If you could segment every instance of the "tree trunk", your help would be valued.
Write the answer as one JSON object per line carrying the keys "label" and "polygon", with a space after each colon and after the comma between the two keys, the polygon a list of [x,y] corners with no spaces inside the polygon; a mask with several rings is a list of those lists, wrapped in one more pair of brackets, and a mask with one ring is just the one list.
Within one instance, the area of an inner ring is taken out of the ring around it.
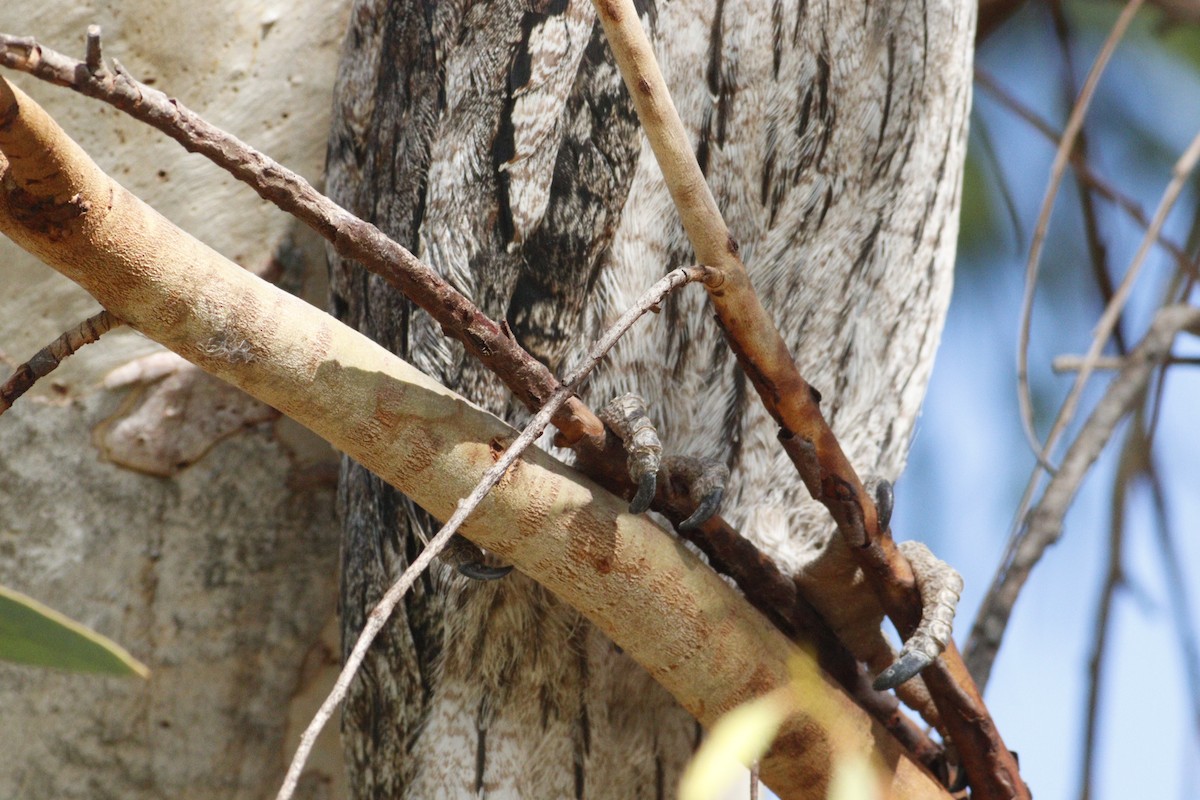
{"label": "tree trunk", "polygon": [[[337,464],[327,445],[243,394],[191,368],[113,386],[103,380],[110,371],[163,349],[139,334],[118,329],[73,357],[0,418],[0,584],[19,589],[115,639],[151,668],[150,680],[101,678],[0,663],[0,796],[31,800],[77,798],[260,800],[276,791],[291,747],[330,683],[337,659],[335,612],[338,530],[327,464]],[[226,0],[199,5],[171,0],[106,0],[85,4],[40,0],[0,2],[0,30],[37,39],[82,58],[86,25],[102,25],[106,58],[117,58],[138,78],[147,79],[307,175],[320,175],[331,88],[347,3],[301,0],[280,17],[268,1]],[[99,103],[5,71],[38,98],[112,175],[186,229],[253,271],[268,272],[323,302],[323,257],[318,238],[161,134]],[[100,308],[86,292],[0,236],[0,374]],[[345,795],[336,730],[306,775],[299,797],[331,800]],[[225,409],[226,428],[211,425],[219,407]],[[303,72],[295,64],[295,52],[305,53]]]}
{"label": "tree trunk", "polygon": [[[948,301],[969,96],[973,8],[954,3],[675,2],[644,5],[644,19],[703,167],[766,306],[773,311],[807,379],[824,393],[831,423],[859,471],[895,479],[903,462]],[[337,202],[382,227],[476,301],[493,318],[506,318],[519,342],[557,371],[659,274],[693,260],[589,2],[407,3],[364,0],[355,4],[338,82],[328,164],[329,192]],[[470,583],[445,567],[435,567],[409,596],[368,658],[347,702],[344,724],[351,785],[360,798],[451,796],[594,797],[669,796],[700,734],[698,727],[648,676],[576,613],[519,573],[490,584]],[[673,296],[658,319],[625,341],[590,388],[593,406],[631,389],[647,397],[668,449],[721,460],[732,469],[726,513],[788,570],[800,573],[833,623],[858,635],[878,638],[878,613],[854,582],[823,510],[809,502],[698,292]],[[344,525],[342,604],[344,647],[352,643],[370,607],[419,549],[429,518],[363,468],[344,462],[339,496]],[[490,411],[521,417],[497,381],[377,278],[332,259],[332,311]]]}

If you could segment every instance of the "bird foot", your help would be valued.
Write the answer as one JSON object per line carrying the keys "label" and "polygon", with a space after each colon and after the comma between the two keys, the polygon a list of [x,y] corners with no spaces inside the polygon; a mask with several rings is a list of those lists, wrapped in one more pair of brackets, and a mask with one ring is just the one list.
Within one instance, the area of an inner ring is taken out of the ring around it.
{"label": "bird foot", "polygon": [[946,648],[951,638],[953,620],[963,585],[962,577],[950,566],[937,558],[922,542],[909,541],[898,544],[899,549],[911,563],[922,601],[922,619],[916,630],[907,640],[894,662],[877,676],[873,683],[875,690],[894,689],[914,677],[933,662]]}
{"label": "bird foot", "polygon": [[513,566],[489,563],[489,557],[482,549],[459,534],[455,534],[440,555],[442,561],[455,567],[458,572],[466,577],[481,581],[497,580],[506,576],[513,570]]}
{"label": "bird foot", "polygon": [[718,512],[728,477],[728,470],[716,461],[686,456],[663,456],[661,442],[653,423],[647,415],[645,401],[638,395],[631,393],[615,398],[599,411],[598,416],[623,442],[626,450],[629,477],[639,487],[630,504],[630,513],[642,513],[649,509],[656,493],[661,471],[664,485],[669,485],[672,480],[684,482],[695,509],[679,526],[684,531],[698,526]]}

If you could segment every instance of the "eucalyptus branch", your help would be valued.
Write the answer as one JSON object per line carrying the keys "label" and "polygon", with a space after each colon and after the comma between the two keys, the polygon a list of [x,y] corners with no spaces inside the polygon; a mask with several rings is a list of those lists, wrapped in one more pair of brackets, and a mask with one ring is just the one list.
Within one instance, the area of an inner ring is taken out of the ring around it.
{"label": "eucalyptus branch", "polygon": [[705,269],[701,267],[688,267],[674,270],[647,290],[592,347],[581,365],[572,371],[549,401],[535,415],[492,467],[488,469],[468,496],[459,503],[453,515],[371,611],[333,687],[301,736],[299,747],[290,764],[276,800],[290,800],[296,789],[304,765],[321,731],[345,696],[369,648],[413,583],[445,547],[467,518],[500,481],[508,470],[545,430],[552,418],[617,342],[639,318],[662,302],[671,291],[691,281],[704,279]]}
{"label": "eucalyptus branch", "polygon": [[[514,343],[508,333],[395,241],[324,197],[299,176],[188,110],[181,102],[135,80],[123,67],[109,72],[101,59],[98,27],[88,28],[87,62],[80,62],[26,38],[0,34],[0,63],[105,102],[160,130],[190,150],[204,155],[283,210],[292,213],[330,241],[339,253],[358,260],[434,315],[446,332],[458,339],[533,409],[562,388],[547,369]],[[903,715],[897,713],[895,701],[872,689],[837,638],[797,591],[794,581],[718,514],[691,531],[678,528],[697,508],[686,487],[660,480],[653,508],[674,522],[680,534],[700,547],[715,569],[733,578],[751,603],[794,640],[818,634],[827,667],[849,693],[928,765],[941,757],[941,751]],[[575,446],[577,465],[609,490],[628,498],[633,492],[623,448],[615,438],[607,435],[591,410],[573,395],[552,421],[560,431],[559,443]]]}
{"label": "eucalyptus branch", "polygon": [[[514,436],[512,429],[453,394],[394,355],[315,308],[244,271],[175,227],[104,174],[35,103],[0,79],[0,231],[85,288],[132,327],[301,422],[438,517],[446,519]],[[706,726],[726,711],[789,681],[788,659],[805,658],[731,587],[645,517],[627,514],[624,502],[535,449],[513,465],[461,531],[479,545],[501,556],[586,615]],[[889,767],[882,776],[892,797],[946,796],[936,782],[826,676],[800,702],[762,766],[763,780],[783,797],[822,792],[833,762],[849,755],[877,753]],[[829,704],[850,723],[823,730],[811,712]],[[232,360],[208,345],[233,338],[248,342],[247,352]]]}
{"label": "eucalyptus branch", "polygon": [[[99,31],[94,25],[88,29],[87,61],[79,61],[35,42],[33,38],[0,34],[0,64],[106,103],[163,132],[190,152],[197,152],[253,189],[259,196],[300,220],[328,241],[339,255],[357,262],[384,279],[430,315],[473,356],[495,373],[531,412],[535,412],[561,388],[553,374],[515,341],[507,327],[494,321],[423,262],[377,228],[334,203],[297,174],[191,111],[182,102],[138,81],[118,64],[110,72],[100,57]],[[618,438],[608,434],[598,416],[578,397],[571,396],[551,421],[560,432],[556,443],[574,448],[580,467],[612,492],[630,498],[635,490],[626,471],[626,454]],[[657,510],[691,508],[680,518],[668,514],[675,522],[688,517],[695,506],[687,491],[659,490],[653,507]],[[718,521],[718,527],[736,536],[731,527]]]}

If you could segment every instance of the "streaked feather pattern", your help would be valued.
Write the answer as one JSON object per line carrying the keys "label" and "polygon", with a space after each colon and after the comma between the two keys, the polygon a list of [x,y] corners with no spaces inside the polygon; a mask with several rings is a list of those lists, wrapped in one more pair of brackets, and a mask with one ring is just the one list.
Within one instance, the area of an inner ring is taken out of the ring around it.
{"label": "streaked feather pattern", "polygon": [[[969,95],[974,5],[945,0],[661,0],[640,6],[696,152],[759,290],[808,378],[824,395],[826,413],[859,472],[895,478],[903,465],[948,300]],[[558,370],[657,276],[692,257],[587,0],[396,0],[357,0],[340,72],[329,153],[328,187],[334,199],[377,223],[511,328],[529,350]],[[436,567],[408,597],[346,704],[345,729],[352,779],[361,797],[669,797],[699,733],[693,720],[588,623],[519,574],[495,584],[473,584]],[[649,400],[668,450],[720,459],[733,469],[725,510],[740,529],[819,591],[814,599],[857,648],[880,647],[877,609],[860,587],[823,511],[813,506],[775,441],[775,430],[741,375],[697,289],[672,296],[660,316],[631,333],[590,386],[592,405],[634,389]],[[338,315],[492,411],[520,418],[498,382],[376,278],[333,258],[332,307]],[[346,528],[342,601],[344,634],[352,642],[368,608],[421,546],[411,532],[423,515],[355,464],[344,464],[340,496]]]}

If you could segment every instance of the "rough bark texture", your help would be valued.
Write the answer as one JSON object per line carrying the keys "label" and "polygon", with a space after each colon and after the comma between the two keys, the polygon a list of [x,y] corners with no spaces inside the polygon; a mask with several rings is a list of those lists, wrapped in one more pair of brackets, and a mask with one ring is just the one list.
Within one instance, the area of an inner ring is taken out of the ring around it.
{"label": "rough bark texture", "polygon": [[[138,334],[114,331],[76,355],[0,418],[0,580],[84,621],[129,648],[154,671],[148,683],[65,675],[0,664],[0,796],[26,798],[263,798],[277,789],[290,745],[328,683],[337,655],[334,615],[338,538],[332,485],[321,476],[331,450],[289,421],[236,423],[219,434],[211,429],[213,405],[196,405],[202,395],[228,411],[250,399],[190,369],[153,377],[139,366],[124,387],[104,385],[107,372],[162,349]],[[0,30],[37,36],[82,58],[86,25],[102,25],[106,54],[313,178],[319,177],[328,125],[329,97],[347,4],[303,1],[283,7],[258,0],[192,4],[168,0],[74,3],[63,0],[11,0],[0,4]],[[244,266],[321,297],[324,267],[316,236],[295,233],[295,224],[223,174],[147,127],[93,101],[19,77],[110,172],[178,223]],[[85,292],[6,240],[0,240],[0,371],[5,371],[99,308]],[[305,780],[303,797],[337,798],[345,791],[335,734]]]}
{"label": "rough bark texture", "polygon": [[[774,3],[677,0],[645,7],[644,18],[701,163],[757,287],[811,383],[823,392],[830,422],[859,472],[894,478],[901,469],[948,299],[969,91],[973,9],[958,3]],[[329,189],[335,200],[383,227],[497,318],[506,317],[519,341],[555,369],[658,275],[693,258],[587,2],[402,3],[356,2],[339,78],[329,159]],[[445,570],[435,570],[408,600],[357,684],[346,713],[347,753],[357,796],[668,796],[698,735],[695,723],[597,631],[520,574],[490,585],[469,584]],[[789,570],[800,573],[816,604],[859,652],[880,648],[879,613],[821,509],[810,503],[697,291],[668,300],[662,317],[623,343],[590,390],[597,402],[627,390],[647,396],[668,448],[723,460],[733,472],[726,513]],[[359,466],[347,462],[342,473],[344,637],[351,641],[372,602],[409,560],[428,520]],[[517,416],[499,385],[378,279],[335,259],[332,275],[334,313],[491,410]]]}

